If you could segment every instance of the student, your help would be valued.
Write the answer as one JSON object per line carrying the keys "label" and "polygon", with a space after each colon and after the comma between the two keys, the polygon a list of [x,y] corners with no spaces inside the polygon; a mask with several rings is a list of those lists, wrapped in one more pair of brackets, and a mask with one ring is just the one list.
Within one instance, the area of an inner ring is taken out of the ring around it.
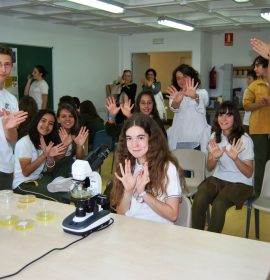
{"label": "student", "polygon": [[145,92],[151,92],[153,95],[155,99],[158,112],[159,112],[160,119],[166,119],[166,108],[165,108],[163,96],[161,90],[161,83],[155,78],[157,78],[157,74],[155,70],[156,69],[150,68],[148,69],[147,69],[145,73],[145,77],[142,84],[142,91]]}
{"label": "student", "polygon": [[24,95],[29,95],[34,98],[38,105],[38,109],[45,109],[47,108],[48,96],[49,87],[46,81],[45,82],[45,78],[48,73],[44,66],[40,65],[36,65],[33,69],[32,74],[27,76],[27,82],[24,91]]}
{"label": "student", "polygon": [[120,136],[116,152],[117,166],[111,194],[111,206],[116,208],[118,214],[122,214],[148,220],[171,224],[176,221],[178,216],[181,191],[179,172],[182,172],[176,160],[169,151],[166,139],[160,129],[152,118],[143,114],[135,114],[125,122]]}
{"label": "student", "polygon": [[252,139],[244,132],[240,115],[235,105],[229,101],[225,101],[220,106],[216,112],[213,127],[214,131],[209,140],[207,166],[208,171],[214,171],[213,175],[209,177],[198,186],[198,191],[195,195],[192,207],[192,227],[203,230],[205,226],[205,222],[206,212],[210,204],[212,204],[210,222],[208,226],[208,231],[220,233],[223,228],[227,209],[235,205],[237,209],[241,209],[245,201],[251,197],[253,193],[253,162],[254,156]]}
{"label": "student", "polygon": [[17,99],[10,93],[4,88],[5,81],[9,76],[11,72],[12,68],[12,49],[9,48],[3,45],[0,45],[0,144],[0,189],[11,189],[12,185],[14,165],[13,149],[12,146],[16,143],[17,139],[17,126],[23,122],[24,122],[27,117],[27,113],[22,112],[18,112],[18,106]]}
{"label": "student", "polygon": [[34,118],[38,111],[38,107],[36,101],[30,96],[23,96],[19,101],[19,109],[28,113],[28,116],[25,122],[21,124],[18,128],[18,140],[29,133],[29,127],[32,120]]}
{"label": "student", "polygon": [[55,157],[63,153],[64,153],[65,148],[63,144],[53,145],[56,143],[57,135],[57,123],[55,113],[49,110],[40,110],[31,123],[29,130],[29,134],[23,137],[16,143],[15,150],[15,165],[13,185],[13,189],[15,193],[24,194],[33,194],[40,198],[61,201],[61,193],[50,193],[47,189],[47,185],[55,176],[51,173],[55,165]]}
{"label": "student", "polygon": [[210,127],[207,123],[206,118],[206,108],[209,99],[207,91],[204,89],[197,89],[200,85],[199,73],[189,65],[182,64],[173,71],[172,78],[172,85],[168,87],[166,91],[170,96],[170,109],[174,112],[174,116],[172,126],[167,131],[169,146],[171,150],[176,149],[178,143],[181,145],[187,142],[194,146],[193,148],[199,149],[205,153],[207,153],[207,144],[210,134]]}
{"label": "student", "polygon": [[270,131],[270,88],[267,79],[268,67],[269,61],[261,56],[255,58],[253,65],[257,76],[257,80],[252,83],[248,88],[244,98],[243,103],[245,111],[251,111],[251,114],[249,124],[249,132],[254,144],[255,164],[255,177],[254,184],[256,196],[260,195],[263,179],[265,166],[266,162],[270,159],[270,141],[269,137]]}
{"label": "student", "polygon": [[104,120],[99,116],[95,107],[93,103],[89,100],[86,100],[81,103],[80,104],[80,109],[79,107],[81,118],[82,116],[83,121],[89,132],[89,138],[88,140],[89,146],[93,144],[94,139],[97,132],[105,129],[104,122]]}
{"label": "student", "polygon": [[65,146],[65,153],[57,157],[57,161],[56,168],[57,172],[63,174],[62,177],[70,177],[71,167],[75,159],[84,159],[84,145],[87,140],[89,133],[86,127],[84,126],[81,127],[76,109],[72,105],[65,103],[60,104],[57,113],[57,121],[60,126],[59,131],[59,135],[61,143]]}
{"label": "student", "polygon": [[[243,124],[245,131],[245,132],[249,133],[249,118],[250,120],[251,111],[245,111],[243,119]],[[247,85],[249,86],[253,81],[257,79],[257,76],[255,71],[253,70],[249,70],[247,73]],[[245,98],[245,96],[247,92],[247,89],[246,89],[243,95],[243,101]]]}
{"label": "student", "polygon": [[[268,60],[269,62],[270,56],[270,43],[268,43],[268,44],[259,39],[255,38],[252,38],[250,41],[250,42],[252,46],[254,51],[255,51],[264,58]],[[268,67],[268,71],[267,76],[268,81],[270,84],[270,67]]]}

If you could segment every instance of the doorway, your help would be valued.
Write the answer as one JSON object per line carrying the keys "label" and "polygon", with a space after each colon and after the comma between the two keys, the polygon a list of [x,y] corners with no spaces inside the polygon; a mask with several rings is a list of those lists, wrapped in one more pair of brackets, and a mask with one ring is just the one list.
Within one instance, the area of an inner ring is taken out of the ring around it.
{"label": "doorway", "polygon": [[149,68],[154,68],[157,73],[157,80],[161,82],[161,89],[164,93],[166,89],[171,83],[172,73],[175,68],[181,64],[185,64],[192,65],[192,54],[191,50],[186,52],[159,52],[137,53],[132,53],[132,63],[133,81],[137,84],[139,93],[141,89],[142,81],[144,78],[145,71]]}

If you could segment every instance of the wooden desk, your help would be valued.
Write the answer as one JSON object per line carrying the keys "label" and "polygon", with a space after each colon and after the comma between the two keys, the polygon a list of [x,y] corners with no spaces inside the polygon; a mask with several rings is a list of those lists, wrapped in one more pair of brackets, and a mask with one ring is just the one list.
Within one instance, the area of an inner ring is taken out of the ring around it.
{"label": "wooden desk", "polygon": [[[154,279],[222,279],[231,280],[250,279],[255,280],[266,279],[270,269],[270,243],[212,233],[171,225],[166,225],[118,215],[111,215],[116,220],[112,226],[102,231],[92,234],[83,240],[62,251],[56,251],[35,263],[11,279],[43,280],[54,279],[66,280],[83,279],[96,279],[100,280],[107,279],[145,279],[149,280]],[[0,226],[0,246],[2,254],[0,264],[0,276],[15,272],[24,265],[53,248],[64,246],[80,237],[63,232],[61,224],[63,219],[74,210],[73,206],[48,201],[48,206],[57,216],[56,220],[46,223],[36,222],[34,229],[26,231],[15,231],[10,228]],[[12,210],[16,215],[33,219],[40,208],[40,199],[25,209],[18,209],[14,203]]]}

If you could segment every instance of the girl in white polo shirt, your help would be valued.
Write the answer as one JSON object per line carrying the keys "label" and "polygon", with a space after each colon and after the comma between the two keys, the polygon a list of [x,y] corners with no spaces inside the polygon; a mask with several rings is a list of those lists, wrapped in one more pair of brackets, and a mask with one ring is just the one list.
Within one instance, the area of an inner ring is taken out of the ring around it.
{"label": "girl in white polo shirt", "polygon": [[169,151],[168,145],[165,137],[161,130],[152,118],[144,114],[139,113],[134,115],[127,120],[122,130],[117,147],[117,165],[111,196],[111,206],[116,208],[117,213],[148,220],[166,223],[173,223],[178,218],[179,203],[181,192],[181,188],[179,172],[183,173],[176,160]]}
{"label": "girl in white polo shirt", "polygon": [[209,140],[207,166],[208,171],[214,171],[212,176],[209,177],[203,182],[200,185],[194,199],[192,209],[192,227],[198,229],[204,229],[206,212],[210,203],[212,205],[210,222],[208,226],[208,230],[214,232],[221,232],[223,228],[227,209],[235,205],[237,209],[241,209],[245,201],[251,197],[253,193],[253,162],[254,156],[253,147],[253,143],[250,137],[244,131],[240,115],[235,105],[231,101],[226,101],[221,104],[216,113],[213,128],[214,131]]}

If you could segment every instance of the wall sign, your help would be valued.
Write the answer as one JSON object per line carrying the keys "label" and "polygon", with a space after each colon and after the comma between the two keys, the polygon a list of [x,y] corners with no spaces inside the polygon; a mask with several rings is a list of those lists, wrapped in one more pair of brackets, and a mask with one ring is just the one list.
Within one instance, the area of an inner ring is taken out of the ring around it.
{"label": "wall sign", "polygon": [[233,46],[233,33],[225,33],[224,38],[224,45],[227,46]]}

